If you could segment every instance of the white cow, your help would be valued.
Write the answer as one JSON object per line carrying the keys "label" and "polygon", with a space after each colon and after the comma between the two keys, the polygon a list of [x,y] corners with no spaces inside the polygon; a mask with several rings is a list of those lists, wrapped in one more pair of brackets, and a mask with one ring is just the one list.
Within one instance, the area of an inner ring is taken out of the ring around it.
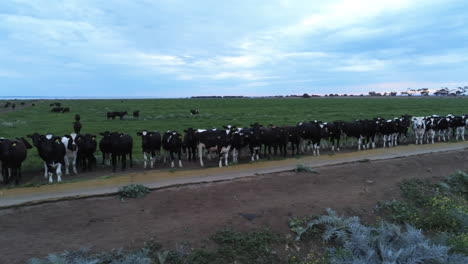
{"label": "white cow", "polygon": [[412,128],[415,135],[415,144],[422,144],[422,143],[426,128],[425,122],[425,118],[423,117],[413,117],[412,120]]}
{"label": "white cow", "polygon": [[71,160],[73,172],[77,175],[76,163],[78,148],[75,141],[77,135],[76,133],[72,133],[69,135],[67,135],[61,138],[62,142],[65,146],[66,150],[66,153],[64,157],[65,165],[65,174],[69,176],[69,170],[70,162]]}

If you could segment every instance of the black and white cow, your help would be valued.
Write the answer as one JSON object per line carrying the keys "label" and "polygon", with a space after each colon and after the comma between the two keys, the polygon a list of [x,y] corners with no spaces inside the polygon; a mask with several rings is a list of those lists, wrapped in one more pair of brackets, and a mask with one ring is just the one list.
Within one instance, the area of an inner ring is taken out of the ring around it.
{"label": "black and white cow", "polygon": [[140,110],[135,111],[133,113],[133,117],[138,118],[140,114]]}
{"label": "black and white cow", "polygon": [[231,142],[230,135],[231,129],[214,129],[206,130],[198,129],[196,133],[198,152],[200,160],[200,164],[203,168],[204,164],[203,161],[203,150],[206,149],[206,150],[215,149],[219,155],[219,167],[222,167],[222,160],[224,156],[225,166],[228,166],[228,157],[231,146]]}
{"label": "black and white cow", "polygon": [[114,173],[116,171],[117,161],[120,160],[122,168],[120,169],[125,170],[126,167],[127,155],[129,156],[130,169],[133,165],[132,154],[133,145],[133,141],[132,136],[117,132],[108,132],[107,135],[104,131],[104,134],[103,140],[110,146],[110,151],[112,163],[112,169]]}
{"label": "black and white cow", "polygon": [[165,151],[164,162],[166,161],[166,157],[168,153],[169,153],[171,164],[171,168],[174,168],[174,153],[177,153],[177,155],[179,163],[179,167],[182,167],[181,152],[182,154],[182,135],[180,134],[176,131],[167,131],[163,134],[162,139],[162,146]]}
{"label": "black and white cow", "polygon": [[382,120],[380,124],[380,128],[379,130],[382,135],[383,141],[383,147],[390,147],[397,146],[398,135],[399,125],[399,121],[398,119],[394,120]]}
{"label": "black and white cow", "polygon": [[198,115],[199,113],[198,109],[191,109],[190,111],[191,115]]}
{"label": "black and white cow", "polygon": [[238,128],[232,132],[231,135],[231,148],[233,160],[234,163],[237,163],[241,154],[241,150],[249,145],[250,129],[248,128]]}
{"label": "black and white cow", "polygon": [[437,123],[436,118],[438,117],[433,116],[429,116],[425,118],[425,123],[426,131],[425,136],[426,134],[426,143],[428,144],[430,140],[433,145],[436,132],[436,127]]}
{"label": "black and white cow", "polygon": [[438,140],[440,143],[441,139],[445,142],[448,138],[450,125],[451,121],[451,117],[434,117],[436,122],[436,124],[435,129],[438,135]]}
{"label": "black and white cow", "polygon": [[53,183],[53,168],[57,176],[57,181],[61,182],[62,173],[61,169],[64,164],[64,159],[66,152],[66,147],[62,142],[60,137],[50,134],[42,135],[35,133],[27,136],[33,140],[33,144],[37,149],[39,155],[44,162],[44,167],[45,171],[44,176],[49,179],[49,183]]}
{"label": "black and white cow", "polygon": [[261,134],[261,130],[264,126],[258,123],[255,123],[250,125],[251,128],[247,131],[250,135],[249,136],[249,147],[251,155],[251,161],[259,160],[259,156],[262,144]]}
{"label": "black and white cow", "polygon": [[271,126],[267,128],[263,128],[260,130],[261,140],[264,146],[264,155],[266,158],[268,150],[268,155],[271,155],[271,148],[276,156],[279,147],[280,151],[283,156],[286,156],[286,148],[288,141],[288,134],[285,129],[280,127]]}
{"label": "black and white cow", "polygon": [[311,122],[307,122],[299,123],[297,126],[298,130],[299,129],[301,136],[304,141],[310,140],[312,143],[313,155],[319,156],[320,154],[320,145],[321,139],[325,137],[326,135],[324,126],[322,122],[318,121],[313,121]]}
{"label": "black and white cow", "polygon": [[467,117],[465,116],[454,116],[450,115],[447,117],[450,117],[450,130],[449,135],[453,134],[454,131],[455,133],[455,140],[457,140],[460,138],[461,140],[465,140],[464,137],[465,132],[465,128],[467,121]]}
{"label": "black and white cow", "polygon": [[342,133],[344,122],[342,121],[336,121],[328,123],[323,123],[325,130],[325,134],[324,138],[330,142],[331,144],[331,150],[334,151],[336,147],[337,152],[338,151],[340,150],[340,140]]}
{"label": "black and white cow", "polygon": [[82,165],[83,170],[88,170],[90,171],[94,168],[96,168],[96,159],[94,155],[95,152],[97,148],[97,144],[96,137],[95,135],[87,134],[83,135],[77,135],[75,141],[78,147],[77,159],[77,163]]}
{"label": "black and white cow", "polygon": [[65,164],[65,175],[69,175],[69,168],[72,164],[72,168],[75,175],[77,174],[76,163],[77,159],[78,147],[75,140],[76,140],[77,135],[76,133],[72,133],[69,135],[65,135],[61,140],[62,142],[66,148],[66,153],[64,158]]}
{"label": "black and white cow", "polygon": [[161,144],[161,134],[157,131],[149,131],[145,130],[136,133],[138,134],[136,135],[141,136],[142,144],[142,149],[144,161],[144,168],[146,169],[148,159],[150,162],[150,168],[154,168],[154,164],[156,160],[157,156],[157,154],[160,154]]}
{"label": "black and white cow", "polygon": [[364,135],[364,127],[360,121],[355,121],[353,122],[344,122],[343,125],[343,131],[347,138],[348,137],[352,137],[357,139],[358,149],[359,150],[365,148],[364,142],[363,142],[365,138]]}
{"label": "black and white cow", "polygon": [[423,138],[426,131],[426,126],[425,117],[412,117],[412,129],[415,136],[415,144],[422,144]]}
{"label": "black and white cow", "polygon": [[1,173],[3,177],[3,183],[8,184],[10,180],[14,180],[17,186],[21,180],[21,168],[22,162],[26,159],[27,155],[27,149],[31,149],[33,147],[23,138],[18,138],[14,140],[10,140],[2,138],[0,138],[0,160],[2,164]]}

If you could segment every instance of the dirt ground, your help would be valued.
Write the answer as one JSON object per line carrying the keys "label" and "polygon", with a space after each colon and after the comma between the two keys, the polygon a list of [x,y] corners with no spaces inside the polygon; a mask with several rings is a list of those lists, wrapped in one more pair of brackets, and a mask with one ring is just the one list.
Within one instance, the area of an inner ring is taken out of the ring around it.
{"label": "dirt ground", "polygon": [[378,201],[398,198],[399,192],[397,184],[403,180],[416,177],[434,179],[448,175],[459,169],[468,170],[468,150],[459,151],[413,156],[405,158],[329,166],[317,168],[318,173],[304,173],[284,172],[218,183],[201,184],[157,190],[153,191],[144,198],[121,202],[115,197],[101,197],[57,202],[31,206],[0,210],[0,263],[22,263],[33,257],[43,257],[50,253],[90,247],[95,251],[123,248],[141,247],[144,242],[152,238],[168,248],[172,248],[185,241],[194,246],[201,246],[212,233],[228,226],[237,230],[246,230],[268,226],[274,231],[284,234],[288,234],[287,220],[292,216],[300,216],[324,213],[324,209],[329,207],[347,215],[359,215],[366,222],[373,222],[373,210]]}

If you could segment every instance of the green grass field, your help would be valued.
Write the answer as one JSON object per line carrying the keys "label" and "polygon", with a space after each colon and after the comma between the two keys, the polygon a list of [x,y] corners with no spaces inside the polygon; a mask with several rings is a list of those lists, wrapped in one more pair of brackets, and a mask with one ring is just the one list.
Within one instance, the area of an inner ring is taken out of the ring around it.
{"label": "green grass field", "polygon": [[[377,117],[392,118],[406,113],[414,116],[436,114],[442,115],[451,114],[463,114],[468,113],[468,98],[395,98],[314,98],[308,99],[296,98],[206,99],[161,99],[119,100],[49,100],[38,102],[35,106],[9,112],[0,112],[0,137],[11,138],[24,136],[34,132],[61,135],[73,132],[72,124],[75,114],[81,114],[82,133],[97,134],[104,131],[117,131],[127,133],[134,137],[134,156],[136,160],[140,159],[140,140],[135,133],[143,129],[165,131],[170,129],[180,131],[188,127],[199,128],[210,128],[230,124],[240,126],[247,126],[251,123],[258,122],[262,124],[289,125],[294,125],[298,122],[314,120],[330,121],[337,120],[349,120]],[[24,165],[25,168],[37,168],[41,166],[36,150],[31,150]],[[106,120],[107,111],[128,111],[129,115],[123,120]],[[61,102],[63,107],[70,107],[71,113],[51,113],[50,102]],[[134,119],[131,115],[134,110],[140,110],[140,119]],[[189,112],[191,108],[200,110],[200,114],[192,117]],[[5,101],[0,101],[0,106],[4,105]]]}

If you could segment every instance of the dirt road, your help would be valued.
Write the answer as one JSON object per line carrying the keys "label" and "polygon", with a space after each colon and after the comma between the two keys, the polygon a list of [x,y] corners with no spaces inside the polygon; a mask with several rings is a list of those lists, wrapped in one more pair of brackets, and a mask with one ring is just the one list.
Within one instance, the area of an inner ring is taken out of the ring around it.
{"label": "dirt road", "polygon": [[181,242],[187,242],[195,246],[203,245],[209,235],[224,227],[230,227],[240,230],[269,226],[272,230],[284,234],[288,232],[287,221],[289,217],[323,213],[325,208],[329,207],[348,215],[358,215],[367,221],[372,221],[372,211],[378,201],[397,198],[399,194],[397,183],[402,180],[416,177],[421,178],[439,178],[450,174],[459,169],[468,170],[468,150],[445,152],[374,161],[367,160],[346,164],[320,167],[316,168],[318,173],[304,173],[282,172],[215,183],[200,184],[169,188],[153,191],[143,199],[121,202],[113,196],[64,201],[0,210],[0,259],[0,263],[22,263],[32,257],[42,257],[52,252],[90,247],[97,251],[123,247],[125,248],[142,246],[143,242],[152,238],[170,248]]}

